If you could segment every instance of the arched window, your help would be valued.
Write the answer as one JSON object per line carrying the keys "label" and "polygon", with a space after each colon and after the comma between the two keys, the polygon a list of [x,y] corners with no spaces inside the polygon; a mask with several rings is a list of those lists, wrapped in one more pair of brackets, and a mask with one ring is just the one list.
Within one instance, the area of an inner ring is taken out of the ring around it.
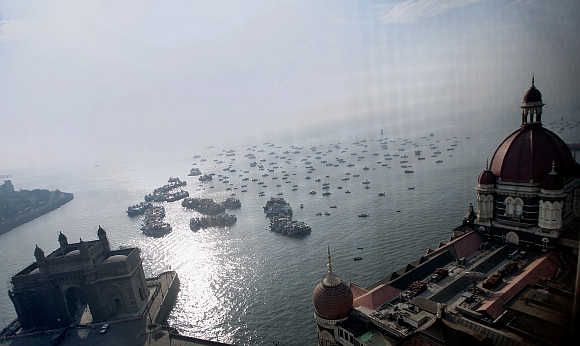
{"label": "arched window", "polygon": [[552,220],[553,206],[551,202],[549,201],[541,201],[540,204],[540,214],[539,219],[540,217],[541,222],[540,226],[543,227],[547,228],[551,228],[553,223]]}
{"label": "arched window", "polygon": [[505,206],[505,215],[508,216],[513,216],[514,214],[514,201],[512,197],[507,197],[504,202]]}
{"label": "arched window", "polygon": [[518,198],[517,197],[514,201],[514,212],[515,216],[520,217],[522,216],[523,212],[523,207],[524,203],[522,199]]}
{"label": "arched window", "polygon": [[552,223],[556,225],[559,224],[560,220],[561,210],[561,203],[557,202],[554,202],[552,206],[551,221]]}

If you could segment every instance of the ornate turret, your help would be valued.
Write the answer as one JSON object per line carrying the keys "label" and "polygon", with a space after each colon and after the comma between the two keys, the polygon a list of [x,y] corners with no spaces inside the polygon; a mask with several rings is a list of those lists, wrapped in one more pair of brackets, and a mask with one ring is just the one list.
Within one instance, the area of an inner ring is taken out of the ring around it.
{"label": "ornate turret", "polygon": [[34,251],[34,255],[35,257],[37,262],[39,263],[44,261],[45,259],[44,251],[37,245],[36,246]]}
{"label": "ornate turret", "polygon": [[532,75],[532,84],[525,94],[523,98],[521,107],[522,111],[522,127],[530,124],[541,124],[542,106],[543,108],[542,97],[541,92],[535,87],[534,78]]}
{"label": "ornate turret", "polygon": [[61,249],[65,249],[68,245],[68,241],[66,236],[61,232],[59,232],[58,241],[60,245]]}
{"label": "ornate turret", "polygon": [[110,251],[110,245],[108,240],[107,235],[104,229],[99,225],[99,227],[97,233],[99,239],[106,251]]}
{"label": "ornate turret", "polygon": [[563,180],[560,174],[556,170],[556,162],[552,161],[552,169],[542,182],[540,195],[538,225],[539,226],[545,229],[558,230],[562,228],[563,224],[564,199],[567,197],[563,190],[564,186]]}

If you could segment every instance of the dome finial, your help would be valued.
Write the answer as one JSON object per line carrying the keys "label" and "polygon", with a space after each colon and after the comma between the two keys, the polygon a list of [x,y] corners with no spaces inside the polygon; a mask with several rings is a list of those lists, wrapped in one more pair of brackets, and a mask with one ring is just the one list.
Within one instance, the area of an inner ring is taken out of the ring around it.
{"label": "dome finial", "polygon": [[534,81],[534,73],[532,73],[532,86],[535,86]]}
{"label": "dome finial", "polygon": [[489,170],[489,157],[488,159],[487,157],[486,162],[485,170]]}
{"label": "dome finial", "polygon": [[328,244],[328,272],[330,274],[332,274],[332,266],[331,259],[330,248]]}

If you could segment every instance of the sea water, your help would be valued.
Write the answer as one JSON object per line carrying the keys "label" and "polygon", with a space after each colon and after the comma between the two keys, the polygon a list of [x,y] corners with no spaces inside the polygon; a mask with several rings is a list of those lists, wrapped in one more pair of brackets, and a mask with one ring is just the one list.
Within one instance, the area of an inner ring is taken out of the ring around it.
{"label": "sea water", "polygon": [[[327,245],[331,247],[334,272],[344,280],[364,287],[385,277],[449,238],[452,229],[460,223],[475,195],[473,189],[478,175],[499,142],[511,129],[466,132],[452,127],[446,129],[415,131],[411,134],[385,131],[387,150],[380,146],[380,129],[344,130],[338,135],[327,133],[278,142],[268,137],[275,146],[253,143],[260,152],[246,150],[252,145],[229,146],[237,153],[235,157],[222,155],[222,147],[194,149],[207,161],[193,158],[193,153],[185,150],[170,157],[150,157],[146,160],[127,160],[121,163],[47,170],[9,171],[17,188],[51,188],[74,193],[74,200],[58,209],[0,236],[0,279],[3,284],[0,294],[0,324],[5,325],[17,317],[8,295],[10,277],[34,260],[33,251],[36,243],[48,253],[58,247],[57,234],[62,230],[71,242],[95,239],[99,224],[106,230],[112,247],[133,246],[140,248],[146,277],[168,270],[176,270],[181,280],[181,289],[168,323],[182,333],[201,338],[239,344],[280,344],[302,345],[315,343],[312,297],[314,286],[326,275]],[[186,190],[194,197],[208,197],[220,201],[235,193],[242,203],[242,208],[231,212],[237,216],[237,224],[226,229],[189,230],[189,219],[199,214],[182,208],[180,202],[163,203],[173,231],[163,238],[147,237],[139,230],[143,217],[129,218],[125,208],[142,200],[144,195],[164,184],[171,175],[187,180]],[[269,231],[262,207],[267,199],[280,193],[292,206],[295,219],[307,222],[312,228],[311,234],[303,238],[290,238]],[[191,167],[199,167],[202,172],[228,175],[233,186],[216,182],[200,184],[197,177],[186,176]],[[354,165],[327,166],[320,161],[336,162],[337,156]],[[332,195],[323,198],[321,184],[329,181]],[[282,154],[290,145],[302,146],[299,154]],[[405,174],[399,160],[408,160],[414,173]],[[243,177],[256,178],[269,187],[263,189],[256,182],[242,181]],[[384,160],[384,153],[408,155],[408,159],[392,156],[392,161]],[[249,162],[261,160],[266,170],[249,167]],[[291,184],[281,181],[282,170],[288,171]],[[309,174],[304,159],[311,161],[316,170]],[[443,153],[432,158],[431,144]],[[414,150],[421,150],[425,160],[418,160]],[[249,159],[243,156],[251,151],[257,159]],[[222,171],[230,164],[236,173]],[[363,180],[370,180],[369,189],[364,189]],[[315,216],[319,212],[330,212],[330,216]],[[247,192],[241,193],[242,184],[248,184]],[[273,166],[279,166],[274,173],[266,171]],[[362,213],[370,214],[367,218],[356,217]],[[390,164],[388,169],[376,161]],[[264,197],[257,196],[259,191],[265,191]],[[298,191],[290,191],[296,183]]]}

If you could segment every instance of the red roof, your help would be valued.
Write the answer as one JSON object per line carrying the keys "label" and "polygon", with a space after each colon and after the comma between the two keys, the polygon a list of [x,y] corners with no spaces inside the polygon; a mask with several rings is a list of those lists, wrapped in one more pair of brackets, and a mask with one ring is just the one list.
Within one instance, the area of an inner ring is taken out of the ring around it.
{"label": "red roof", "polygon": [[398,289],[389,285],[382,284],[365,294],[361,296],[356,298],[354,302],[354,306],[358,307],[359,306],[365,307],[373,310],[382,305],[386,302],[391,300],[402,292]]}
{"label": "red roof", "polygon": [[551,170],[553,161],[555,161],[559,174],[565,177],[569,177],[574,175],[574,168],[575,162],[570,150],[564,142],[554,133],[538,124],[528,124],[515,131],[506,138],[498,147],[493,155],[491,162],[491,170],[494,175],[500,177],[503,181],[512,182],[542,182]]}

